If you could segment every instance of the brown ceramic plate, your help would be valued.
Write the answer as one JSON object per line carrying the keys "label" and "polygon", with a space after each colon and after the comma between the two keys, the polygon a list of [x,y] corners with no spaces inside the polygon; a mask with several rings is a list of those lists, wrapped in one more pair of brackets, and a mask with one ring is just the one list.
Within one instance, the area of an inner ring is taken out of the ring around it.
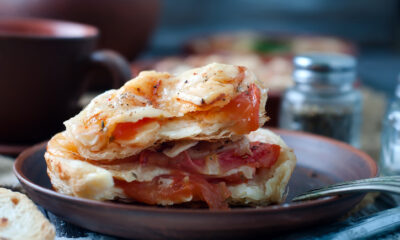
{"label": "brown ceramic plate", "polygon": [[362,199],[363,195],[358,194],[327,198],[298,203],[290,203],[290,199],[295,195],[312,188],[337,182],[373,177],[377,175],[377,168],[375,162],[366,154],[346,144],[326,138],[303,133],[280,130],[274,130],[277,134],[281,135],[288,145],[293,148],[298,158],[298,163],[290,182],[289,187],[290,193],[285,204],[256,208],[237,208],[223,211],[200,209],[163,208],[159,207],[96,201],[73,197],[60,194],[52,190],[46,171],[44,156],[46,143],[39,144],[23,152],[17,159],[14,166],[15,173],[30,197],[38,204],[69,222],[96,232],[122,237],[138,239],[240,239],[258,237],[263,237],[280,232],[286,232],[332,221],[343,215]]}

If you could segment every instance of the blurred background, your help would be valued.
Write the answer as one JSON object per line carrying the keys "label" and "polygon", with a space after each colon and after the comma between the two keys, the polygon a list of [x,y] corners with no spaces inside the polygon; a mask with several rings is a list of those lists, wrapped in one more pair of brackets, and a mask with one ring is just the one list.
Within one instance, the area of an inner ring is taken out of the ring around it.
{"label": "blurred background", "polygon": [[359,63],[358,73],[363,82],[390,95],[396,82],[400,60],[398,52],[399,46],[399,2],[395,0],[369,0],[368,4],[362,0],[340,1],[318,0],[288,0],[283,2],[278,0],[221,0],[217,1],[207,0],[151,0],[147,1],[137,0],[118,0],[114,1],[100,0],[75,1],[71,0],[0,0],[0,17],[40,17],[67,20],[91,24],[100,28],[101,34],[99,46],[114,49],[122,53],[130,60],[161,56],[183,54],[183,45],[194,38],[220,32],[243,31],[259,31],[276,34],[308,34],[333,36],[349,40],[356,44]]}
{"label": "blurred background", "polygon": [[142,56],[167,55],[181,52],[183,43],[196,36],[202,36],[223,31],[251,30],[278,33],[324,35],[335,36],[349,40],[356,44],[358,48],[358,59],[359,63],[358,72],[363,82],[378,90],[381,90],[392,96],[395,85],[400,64],[399,45],[399,21],[400,14],[399,1],[393,0],[369,0],[368,2],[361,0],[340,1],[320,0],[304,0],[300,1],[292,0],[285,1],[273,0],[222,0],[218,1],[206,0],[189,0],[185,1],[175,0],[165,0],[160,2],[162,6],[160,18],[148,49]]}

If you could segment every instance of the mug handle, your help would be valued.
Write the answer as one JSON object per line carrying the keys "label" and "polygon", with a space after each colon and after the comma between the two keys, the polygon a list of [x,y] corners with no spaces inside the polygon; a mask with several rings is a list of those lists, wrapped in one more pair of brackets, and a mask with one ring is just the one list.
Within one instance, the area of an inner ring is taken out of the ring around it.
{"label": "mug handle", "polygon": [[130,64],[118,53],[111,50],[97,50],[92,53],[89,58],[89,67],[93,68],[97,67],[106,69],[109,73],[111,77],[112,85],[113,88],[118,88],[122,86],[126,81],[132,78],[132,74]]}
{"label": "mug handle", "polygon": [[114,89],[121,87],[125,82],[133,77],[131,71],[131,67],[127,60],[115,51],[109,50],[96,50],[89,55],[85,62],[86,75],[85,79],[81,84],[79,89],[76,94],[75,101],[71,102],[69,115],[72,116],[80,112],[83,106],[78,103],[78,101],[84,94],[88,89],[93,78],[90,74],[91,69],[101,68],[106,70],[111,78],[110,80]]}

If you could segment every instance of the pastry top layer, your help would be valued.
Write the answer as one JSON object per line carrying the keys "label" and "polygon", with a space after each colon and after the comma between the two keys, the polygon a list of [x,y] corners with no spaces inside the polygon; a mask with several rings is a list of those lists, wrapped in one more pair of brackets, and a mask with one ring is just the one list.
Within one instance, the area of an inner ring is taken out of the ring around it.
{"label": "pastry top layer", "polygon": [[251,132],[264,124],[266,120],[265,111],[265,105],[267,98],[267,90],[263,88],[254,75],[244,67],[213,63],[200,68],[192,69],[176,76],[166,73],[151,71],[142,72],[135,78],[127,82],[124,86],[117,90],[110,90],[94,98],[86,108],[77,115],[64,123],[66,127],[66,134],[76,147],[81,157],[93,160],[110,160],[124,158],[138,153],[144,149],[169,141],[190,140],[206,140],[211,141],[226,138],[230,138]]}

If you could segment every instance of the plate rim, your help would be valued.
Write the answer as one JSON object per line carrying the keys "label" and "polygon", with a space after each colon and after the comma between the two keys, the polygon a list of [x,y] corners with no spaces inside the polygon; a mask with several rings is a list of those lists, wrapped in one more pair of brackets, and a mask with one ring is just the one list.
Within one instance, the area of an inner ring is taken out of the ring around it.
{"label": "plate rim", "polygon": [[[339,200],[346,201],[360,196],[360,194],[355,194],[340,196],[333,196],[301,202],[289,203],[285,203],[260,207],[250,208],[233,208],[226,210],[204,209],[183,209],[152,206],[143,206],[139,205],[114,202],[106,202],[76,197],[62,194],[50,189],[41,186],[34,183],[21,172],[17,169],[21,169],[24,160],[35,152],[47,146],[47,140],[30,147],[21,153],[16,159],[14,163],[13,170],[19,181],[24,185],[26,185],[37,192],[66,201],[93,206],[94,207],[101,207],[128,210],[129,211],[139,211],[151,213],[166,214],[170,213],[179,214],[228,214],[226,213],[233,214],[256,213],[267,212],[272,213],[276,212],[289,211],[310,207],[314,207],[319,205],[332,203]],[[368,165],[372,171],[371,177],[377,176],[378,172],[377,164],[375,162],[369,155],[358,149],[343,142],[323,136],[297,131],[286,130],[274,128],[268,128],[278,135],[287,134],[315,138],[343,147],[361,156],[361,157]]]}

